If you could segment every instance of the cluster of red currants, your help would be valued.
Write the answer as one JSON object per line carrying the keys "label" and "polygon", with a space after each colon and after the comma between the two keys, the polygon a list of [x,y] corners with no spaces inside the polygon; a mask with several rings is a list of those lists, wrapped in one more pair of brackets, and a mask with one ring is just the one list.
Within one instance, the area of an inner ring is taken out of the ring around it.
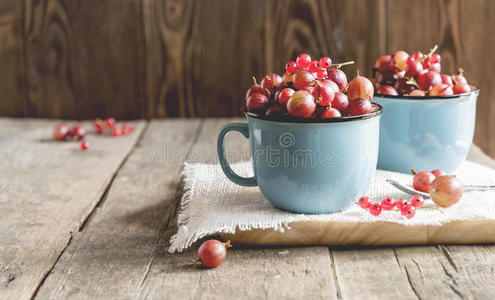
{"label": "cluster of red currants", "polygon": [[59,141],[67,141],[72,140],[77,141],[82,140],[81,145],[81,150],[88,150],[90,145],[89,142],[84,140],[84,139],[87,134],[87,130],[80,125],[74,126],[71,130],[65,123],[61,123],[56,125],[53,131],[53,139]]}
{"label": "cluster of red currants", "polygon": [[[81,149],[85,151],[89,149],[90,145],[88,141],[84,140],[87,134],[87,130],[83,126],[79,125],[74,126],[71,130],[65,123],[61,123],[56,125],[53,131],[53,139],[59,141],[68,141],[70,140],[77,141],[81,140]],[[119,136],[126,135],[132,132],[134,129],[130,124],[126,122],[120,128],[116,123],[115,119],[110,117],[104,121],[97,119],[93,124],[95,128],[97,134],[104,134],[105,132],[113,136]]]}
{"label": "cluster of red currants", "polygon": [[390,211],[395,209],[399,211],[405,217],[410,219],[414,217],[417,209],[424,207],[424,201],[423,197],[419,195],[415,195],[408,201],[402,198],[395,201],[392,197],[388,196],[382,199],[381,203],[373,203],[369,201],[369,197],[364,196],[358,199],[358,204],[361,208],[369,210],[370,214],[374,216],[378,216],[381,214],[382,210],[386,210]]}
{"label": "cluster of red currants", "polygon": [[375,109],[371,102],[374,92],[373,84],[366,78],[358,75],[348,84],[347,77],[340,67],[354,63],[353,61],[339,64],[332,64],[332,60],[328,57],[323,57],[318,60],[312,60],[308,54],[303,53],[298,56],[295,62],[291,61],[286,64],[286,71],[283,76],[273,73],[266,75],[258,85],[254,78],[254,84],[248,90],[246,94],[246,103],[247,111],[263,114],[269,117],[284,116],[290,116],[304,118],[329,118],[370,113]]}
{"label": "cluster of red currants", "polygon": [[103,121],[99,119],[95,120],[93,124],[97,134],[104,134],[106,133],[115,137],[122,136],[126,135],[133,132],[134,128],[130,124],[126,122],[120,127],[117,124],[115,119],[110,117],[105,119],[105,121]]}
{"label": "cluster of red currants", "polygon": [[436,45],[427,55],[420,52],[416,52],[411,56],[403,50],[396,51],[393,55],[386,55],[379,57],[375,64],[373,71],[374,77],[374,84],[377,94],[390,95],[402,95],[422,97],[423,96],[447,96],[472,92],[471,88],[463,74],[464,70],[460,67],[457,75],[441,74],[441,58],[439,54],[434,52],[439,48]]}

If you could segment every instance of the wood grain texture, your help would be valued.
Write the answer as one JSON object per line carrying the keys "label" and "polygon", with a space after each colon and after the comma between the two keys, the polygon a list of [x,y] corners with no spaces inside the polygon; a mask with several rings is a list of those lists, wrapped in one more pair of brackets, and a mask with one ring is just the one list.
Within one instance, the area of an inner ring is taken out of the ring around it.
{"label": "wood grain texture", "polygon": [[16,0],[6,0],[0,2],[0,59],[2,71],[0,77],[0,90],[3,94],[0,98],[0,115],[19,116],[24,116],[27,114],[25,104],[25,96],[24,67],[22,29],[22,10],[21,3]]}
{"label": "wood grain texture", "polygon": [[492,84],[495,41],[490,31],[495,23],[495,6],[491,0],[417,0],[413,6],[408,0],[324,0],[251,1],[241,0],[178,1],[174,0],[86,1],[48,0],[4,0],[0,6],[0,60],[4,71],[0,76],[0,116],[62,117],[80,119],[111,116],[119,118],[190,117],[229,117],[242,115],[245,93],[253,75],[260,79],[268,72],[283,72],[284,64],[303,51],[315,56],[329,55],[336,61],[356,60],[356,65],[343,68],[350,77],[358,70],[367,75],[377,56],[400,49],[426,51],[438,43],[444,71],[452,73],[462,66],[471,82],[480,86],[475,141],[490,156],[495,157],[495,105],[491,100],[495,92]]}
{"label": "wood grain texture", "polygon": [[[84,223],[102,197],[114,174],[133,146],[144,127],[144,121],[134,122],[135,131],[132,135],[116,139],[108,137],[90,135],[88,139],[92,144],[91,150],[81,152],[79,142],[56,142],[51,140],[51,134],[56,121],[40,120],[22,120],[0,119],[0,174],[0,205],[2,213],[0,224],[0,299],[26,299],[31,297],[55,263],[75,232],[81,229]],[[83,124],[89,129],[90,122]]]}
{"label": "wood grain texture", "polygon": [[[300,298],[305,296],[313,298],[336,299],[337,295],[328,249],[324,247],[314,247],[294,249],[232,249],[226,262],[219,268],[210,270],[199,268],[195,263],[195,248],[179,254],[167,254],[170,236],[176,231],[176,207],[181,196],[180,178],[179,173],[183,160],[208,162],[212,159],[209,153],[214,153],[216,136],[221,126],[233,119],[225,120],[208,120],[201,123],[194,121],[152,121],[138,147],[129,158],[117,176],[107,198],[82,232],[77,233],[38,293],[38,298],[99,297],[110,299],[133,298],[159,298],[176,299],[191,298],[214,299],[239,298]],[[227,138],[230,152],[239,151],[248,157],[248,143],[241,135],[232,135]],[[171,147],[164,153],[163,145]]]}

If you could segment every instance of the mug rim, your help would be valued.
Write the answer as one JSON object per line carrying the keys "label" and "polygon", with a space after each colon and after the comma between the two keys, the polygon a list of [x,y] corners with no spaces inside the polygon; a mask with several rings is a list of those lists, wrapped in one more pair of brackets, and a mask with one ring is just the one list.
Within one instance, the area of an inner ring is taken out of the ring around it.
{"label": "mug rim", "polygon": [[379,108],[377,110],[370,113],[359,115],[354,116],[350,116],[336,117],[323,119],[311,118],[307,118],[297,117],[286,115],[267,117],[268,116],[258,113],[248,112],[246,109],[244,112],[246,117],[250,118],[257,119],[274,122],[293,123],[311,123],[315,124],[322,123],[335,123],[355,121],[369,119],[377,117],[381,115],[383,110],[383,106],[377,103],[373,102],[371,103]]}
{"label": "mug rim", "polygon": [[452,95],[448,96],[407,96],[395,95],[375,94],[373,97],[381,98],[394,99],[398,100],[405,99],[424,101],[432,100],[451,99],[456,99],[462,97],[468,96],[472,94],[474,94],[478,95],[480,91],[480,89],[478,86],[470,84],[472,91],[470,92],[459,94]]}

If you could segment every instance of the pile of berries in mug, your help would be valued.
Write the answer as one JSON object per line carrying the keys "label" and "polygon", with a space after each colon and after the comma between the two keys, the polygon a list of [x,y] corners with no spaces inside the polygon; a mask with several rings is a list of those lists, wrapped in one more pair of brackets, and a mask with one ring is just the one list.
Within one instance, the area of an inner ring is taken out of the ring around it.
{"label": "pile of berries in mug", "polygon": [[373,71],[374,75],[374,85],[377,94],[388,95],[402,95],[422,97],[423,96],[450,96],[456,94],[471,93],[471,88],[463,74],[464,70],[460,67],[457,75],[441,74],[441,58],[439,54],[435,53],[437,46],[436,46],[426,55],[420,52],[416,52],[411,56],[403,50],[396,51],[393,55],[386,55],[379,57],[375,64]]}
{"label": "pile of berries in mug", "polygon": [[328,57],[323,57],[318,60],[312,60],[308,54],[303,53],[298,56],[295,62],[291,61],[286,64],[286,71],[283,76],[273,73],[266,75],[258,85],[254,78],[254,85],[249,88],[246,94],[246,105],[247,111],[265,115],[269,117],[289,116],[303,118],[329,118],[346,116],[361,115],[373,112],[376,108],[371,102],[374,92],[374,87],[370,80],[358,75],[348,84],[347,78],[341,67],[355,62],[349,62],[338,64],[332,64],[332,60]]}

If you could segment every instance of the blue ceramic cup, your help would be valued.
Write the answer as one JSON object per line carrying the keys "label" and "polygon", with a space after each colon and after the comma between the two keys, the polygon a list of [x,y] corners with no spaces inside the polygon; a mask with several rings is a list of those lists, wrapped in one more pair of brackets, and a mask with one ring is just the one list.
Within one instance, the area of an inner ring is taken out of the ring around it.
{"label": "blue ceramic cup", "polygon": [[[288,119],[268,120],[266,117],[251,113],[246,113],[248,123],[234,123],[224,126],[218,136],[217,150],[221,166],[226,176],[235,183],[244,186],[258,186],[264,196],[277,208],[298,213],[330,213],[343,210],[367,192],[375,172],[378,154],[379,125],[382,108],[376,104],[378,109],[374,112],[366,115],[326,119],[322,120],[310,119]],[[224,149],[224,136],[231,131],[238,131],[249,139],[251,156],[254,169],[254,177],[244,178],[234,173],[227,162]]]}
{"label": "blue ceramic cup", "polygon": [[405,173],[409,173],[411,168],[416,168],[418,171],[440,169],[448,173],[455,171],[466,158],[472,143],[475,125],[476,102],[479,92],[479,88],[473,87],[474,91],[464,94],[451,96],[423,97],[376,95],[372,99],[383,106],[383,113],[380,128],[380,139],[378,168]]}

